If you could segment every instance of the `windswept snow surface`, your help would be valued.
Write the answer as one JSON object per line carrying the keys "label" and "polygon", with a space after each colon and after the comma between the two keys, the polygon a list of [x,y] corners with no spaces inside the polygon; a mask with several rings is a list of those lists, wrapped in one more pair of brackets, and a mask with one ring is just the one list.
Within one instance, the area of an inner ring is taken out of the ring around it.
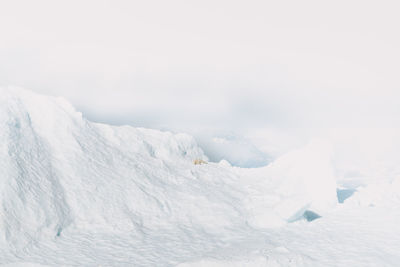
{"label": "windswept snow surface", "polygon": [[[266,167],[247,169],[233,167],[226,161],[197,165],[192,164],[195,159],[208,160],[191,136],[126,126],[116,127],[89,122],[64,99],[42,96],[17,88],[2,88],[0,93],[0,262],[6,266],[255,266],[398,266],[400,242],[400,211],[389,204],[392,199],[398,199],[399,180],[394,181],[390,196],[385,196],[385,188],[379,191],[366,190],[358,192],[341,204],[337,202],[335,172],[332,163],[332,145],[322,139],[315,139],[304,147],[287,153]],[[307,211],[323,217],[308,223],[302,215]]]}

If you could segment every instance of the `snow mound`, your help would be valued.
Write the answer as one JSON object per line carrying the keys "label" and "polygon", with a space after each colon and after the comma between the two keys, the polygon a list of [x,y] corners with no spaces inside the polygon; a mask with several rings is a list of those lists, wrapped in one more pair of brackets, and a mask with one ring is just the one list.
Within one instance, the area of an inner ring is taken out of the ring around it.
{"label": "snow mound", "polygon": [[[193,159],[208,160],[192,136],[126,126],[116,127],[89,122],[66,101],[60,98],[42,96],[17,88],[1,88],[0,93],[0,166],[0,207],[0,260],[5,263],[12,263],[19,260],[46,265],[91,265],[95,264],[153,266],[162,259],[165,266],[194,261],[224,249],[227,245],[249,239],[259,240],[260,234],[256,228],[268,228],[281,226],[300,217],[307,208],[322,215],[336,204],[336,188],[329,159],[329,146],[320,141],[313,142],[303,149],[289,153],[266,167],[251,169],[234,168],[224,161],[218,164],[193,165]],[[61,247],[65,257],[54,256]],[[256,258],[255,262],[263,263],[265,258]]]}
{"label": "snow mound", "polygon": [[371,183],[366,186],[362,186],[357,188],[351,198],[347,199],[344,203],[348,206],[374,207],[383,207],[387,208],[395,206],[396,207],[400,205],[400,177],[398,177],[389,182],[388,181]]}
{"label": "snow mound", "polygon": [[253,212],[251,218],[251,224],[260,227],[267,227],[282,224],[280,223],[291,222],[303,217],[304,212],[310,210],[317,214],[321,215],[327,212],[337,205],[336,183],[331,162],[331,146],[328,142],[321,140],[313,140],[306,147],[287,153],[268,166],[263,168],[246,170],[240,170],[242,176],[245,176],[251,182],[248,186],[249,194],[248,203],[249,207]]}
{"label": "snow mound", "polygon": [[[148,227],[160,227],[161,222],[179,219],[182,224],[201,214],[184,214],[180,207],[184,199],[180,188],[173,185],[190,181],[183,175],[172,175],[170,171],[171,165],[178,164],[188,165],[195,158],[206,159],[192,137],[184,134],[179,134],[127,127],[112,127],[105,125],[89,123],[64,100],[40,96],[20,89],[2,89],[0,107],[1,139],[0,162],[2,171],[0,183],[2,212],[1,217],[2,241],[16,248],[24,247],[30,242],[44,236],[51,238],[61,235],[64,230],[72,226],[90,231],[104,230],[113,231],[127,231],[136,229],[138,224]],[[192,198],[198,197],[199,193],[193,192]],[[205,214],[209,213],[206,207]]]}

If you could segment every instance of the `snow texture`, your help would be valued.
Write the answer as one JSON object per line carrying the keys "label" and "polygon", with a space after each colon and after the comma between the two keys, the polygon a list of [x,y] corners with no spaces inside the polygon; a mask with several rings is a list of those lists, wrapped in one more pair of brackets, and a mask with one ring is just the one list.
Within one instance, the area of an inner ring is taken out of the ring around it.
{"label": "snow texture", "polygon": [[381,186],[379,190],[361,190],[339,205],[334,170],[332,163],[332,145],[323,139],[314,139],[305,147],[287,153],[266,167],[246,169],[232,166],[226,161],[198,165],[192,164],[196,160],[208,160],[194,139],[188,135],[125,126],[117,127],[89,122],[64,99],[38,95],[18,88],[1,88],[0,95],[0,262],[6,266],[255,266],[395,266],[400,260],[397,250],[400,245],[400,238],[392,234],[400,231],[400,225],[393,219],[400,219],[399,209],[371,209],[370,204],[387,207],[388,201],[399,200],[399,180],[394,181],[389,187]]}

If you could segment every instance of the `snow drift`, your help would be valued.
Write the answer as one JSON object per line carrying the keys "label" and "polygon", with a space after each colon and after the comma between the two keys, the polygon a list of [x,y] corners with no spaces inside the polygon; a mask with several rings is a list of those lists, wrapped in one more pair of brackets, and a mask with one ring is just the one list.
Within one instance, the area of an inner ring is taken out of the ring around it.
{"label": "snow drift", "polygon": [[[307,208],[323,215],[337,204],[335,182],[330,161],[330,146],[320,141],[312,142],[306,147],[283,156],[267,167],[252,169],[233,168],[227,162],[193,165],[194,160],[207,158],[191,136],[126,126],[118,127],[89,122],[67,102],[60,98],[42,96],[17,88],[2,88],[0,92],[0,230],[1,262],[10,262],[28,259],[37,263],[56,265],[61,264],[74,265],[95,264],[173,265],[198,259],[229,247],[243,239],[258,240],[262,229],[277,227],[300,218]],[[75,242],[84,242],[85,249],[73,249]],[[66,256],[55,258],[60,247]],[[223,252],[233,256],[236,252]],[[106,250],[109,257],[104,256]]]}

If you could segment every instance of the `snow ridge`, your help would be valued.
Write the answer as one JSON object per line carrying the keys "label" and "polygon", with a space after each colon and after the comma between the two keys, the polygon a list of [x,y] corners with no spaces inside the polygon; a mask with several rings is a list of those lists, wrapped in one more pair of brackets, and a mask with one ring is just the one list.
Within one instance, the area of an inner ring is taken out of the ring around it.
{"label": "snow ridge", "polygon": [[[234,168],[225,162],[194,165],[193,160],[207,158],[191,136],[187,135],[126,126],[118,127],[89,122],[66,101],[60,98],[42,96],[19,88],[1,88],[0,93],[0,193],[0,232],[1,262],[28,261],[40,264],[59,265],[81,265],[106,264],[110,265],[167,266],[196,261],[208,257],[239,259],[255,257],[255,261],[264,262],[265,230],[281,226],[301,218],[305,210],[310,209],[322,215],[334,208],[337,202],[335,181],[330,164],[329,145],[322,145],[317,141],[300,150],[289,153],[267,167],[251,169]],[[302,262],[307,262],[306,258],[296,256]],[[57,257],[59,251],[63,251],[63,257]]]}

